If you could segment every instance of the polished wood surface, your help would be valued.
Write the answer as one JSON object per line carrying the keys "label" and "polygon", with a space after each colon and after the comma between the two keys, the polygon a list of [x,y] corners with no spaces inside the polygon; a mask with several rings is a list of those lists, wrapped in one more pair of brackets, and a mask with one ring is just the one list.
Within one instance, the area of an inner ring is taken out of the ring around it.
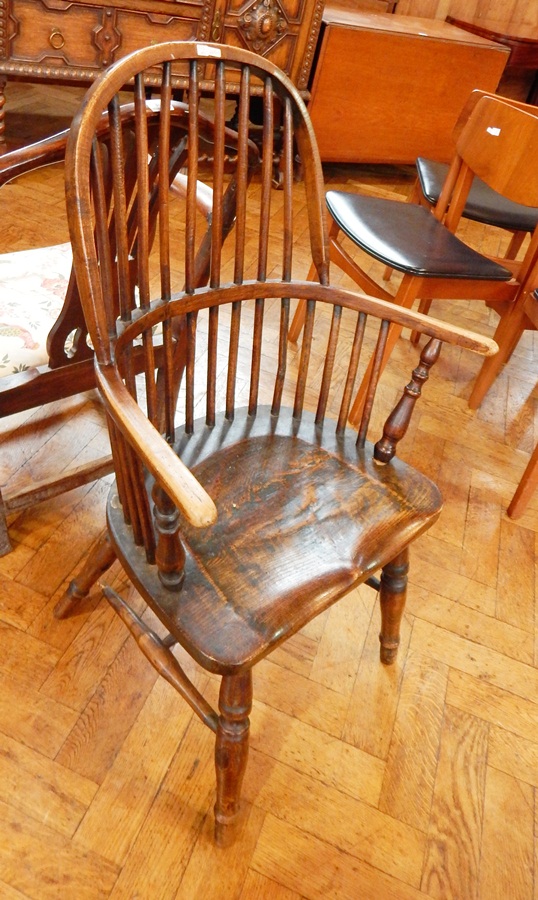
{"label": "polished wood surface", "polygon": [[538,27],[523,23],[509,26],[499,20],[480,17],[476,19],[451,16],[447,16],[447,21],[469,32],[506,45],[511,51],[509,62],[511,66],[538,68]]}
{"label": "polished wood surface", "polygon": [[[534,27],[525,24],[512,26],[508,29],[502,22],[489,19],[460,19],[448,15],[447,21],[467,31],[498,42],[510,48],[510,57],[507,65],[511,69],[529,69],[538,70],[538,26]],[[538,98],[538,74],[531,85],[527,98],[529,103],[535,103]]]}
{"label": "polished wood surface", "polygon": [[499,45],[466,33],[444,22],[407,16],[354,12],[334,4],[326,5],[319,57],[316,64],[309,109],[317,136],[323,161],[411,163],[420,155],[448,161],[453,153],[452,130],[470,92],[475,88],[495,91],[508,57],[508,51]]}
{"label": "polished wood surface", "polygon": [[[538,505],[533,497],[522,519],[512,522],[504,513],[535,443],[536,336],[528,331],[478,413],[469,412],[466,401],[480,360],[447,346],[420,403],[420,415],[401,447],[401,456],[427,469],[443,489],[444,509],[439,522],[413,550],[403,637],[395,669],[379,671],[374,597],[367,587],[357,590],[260,666],[251,721],[251,752],[243,791],[246,803],[239,842],[223,854],[211,845],[214,780],[212,735],[144,660],[111,609],[95,593],[72,620],[53,621],[52,607],[101,529],[107,490],[101,482],[14,516],[15,552],[1,560],[3,644],[0,725],[2,748],[0,886],[4,896],[113,898],[198,897],[219,900],[319,900],[326,897],[462,898],[534,900],[536,779],[538,736],[535,639],[535,562]],[[62,437],[62,426],[87,423],[87,440],[95,442],[100,410],[88,399],[38,432],[30,452],[21,419],[1,423],[2,454],[24,455],[36,473],[46,465],[46,445],[55,434],[56,463],[68,462],[73,445]],[[405,198],[414,183],[411,171],[398,167],[330,166],[324,172],[333,189],[358,187],[377,196]],[[31,192],[18,190],[17,201],[1,209],[12,250],[20,239],[38,242],[44,233],[25,213]],[[496,319],[484,306],[461,301],[438,312],[492,335]],[[13,120],[17,109],[44,114],[51,104],[49,87],[12,85]],[[502,254],[507,236],[467,221],[465,237],[479,249]],[[396,370],[413,363],[409,341],[402,339],[383,382],[388,408],[399,386]],[[62,192],[62,170],[33,175],[31,194],[43,197],[43,208]],[[218,681],[197,671],[197,681],[217,703]],[[113,587],[125,594],[127,582],[116,566]],[[421,451],[425,433],[436,448],[426,459]],[[51,241],[65,240],[59,216]],[[348,288],[352,284],[335,269],[332,278]],[[297,186],[296,215],[305,215]]]}
{"label": "polished wood surface", "polygon": [[506,0],[399,0],[398,7],[398,13],[407,14],[443,19],[448,15],[468,20],[475,19],[486,19],[493,20],[501,25],[504,31],[510,31],[512,27],[527,26],[538,26],[538,9],[533,2],[506,2]]}

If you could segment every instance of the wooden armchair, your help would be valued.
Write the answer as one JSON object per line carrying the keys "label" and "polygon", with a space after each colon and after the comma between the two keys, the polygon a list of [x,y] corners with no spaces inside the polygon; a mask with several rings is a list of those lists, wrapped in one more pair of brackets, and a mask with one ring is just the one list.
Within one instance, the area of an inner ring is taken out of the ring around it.
{"label": "wooden armchair", "polygon": [[[523,259],[491,258],[475,251],[454,234],[466,206],[474,179],[478,177],[490,188],[511,202],[529,207],[538,207],[538,170],[534,164],[538,140],[538,110],[534,107],[508,102],[494,95],[483,95],[478,99],[457,138],[456,151],[437,203],[431,212],[420,205],[338,191],[328,191],[326,197],[330,218],[330,259],[368,293],[408,308],[418,299],[420,312],[428,313],[432,299],[474,299],[484,301],[502,315],[508,311],[522,290],[526,290],[538,253],[538,227],[535,227]],[[373,259],[402,274],[394,294],[368,271]],[[365,401],[367,380],[363,379],[351,409],[351,421],[357,421]],[[299,303],[290,330],[290,340],[296,341],[301,331],[305,313],[304,303]],[[387,345],[383,366],[402,331],[399,327],[393,326]],[[362,252],[352,256],[345,245],[346,238]],[[316,277],[312,268],[308,277]]]}
{"label": "wooden armchair", "polygon": [[[71,250],[69,242],[58,245],[0,254],[0,399],[0,416],[5,417],[86,391],[95,386],[92,351],[87,341],[87,333],[72,266]],[[110,454],[65,472],[59,472],[40,482],[34,482],[16,490],[8,489],[0,497],[0,556],[11,549],[6,520],[7,515],[24,509],[40,501],[81,485],[112,471],[112,460]],[[67,136],[66,131],[37,143],[0,156],[0,187],[5,185],[38,168],[63,161]],[[5,203],[10,189],[4,189]]]}
{"label": "wooden armchair", "polygon": [[[67,243],[57,246],[0,255],[0,377],[0,415],[4,417],[72,396],[95,387],[93,351],[88,335],[72,263],[71,245]],[[112,471],[112,456],[107,455],[84,464],[0,496],[0,555],[11,549],[7,527],[6,516],[103,476]],[[41,167],[63,161],[68,130],[25,148],[0,156],[0,186]],[[183,197],[185,189],[185,180],[180,171],[185,155],[184,106],[174,102],[172,109],[170,164],[166,178],[174,195]],[[195,276],[196,284],[206,283],[208,276],[209,244],[212,233],[207,229],[200,249]],[[157,137],[155,127],[158,120],[158,102],[147,100],[146,113],[149,132],[148,153],[153,155]],[[126,148],[133,140],[134,109],[132,104],[123,104],[120,115],[123,138]],[[200,150],[201,160],[212,152],[212,122],[204,115],[201,119]],[[196,196],[196,208],[207,219],[210,212],[211,190],[200,184]],[[230,194],[224,208],[223,239],[233,226],[234,217],[233,198]],[[105,112],[97,130],[108,155],[108,116]],[[227,128],[224,138],[227,156],[234,157],[235,133]],[[258,151],[249,145],[248,179],[258,163]],[[151,241],[153,236],[157,208],[154,204],[149,211]]]}
{"label": "wooden armchair", "polygon": [[[289,80],[270,63],[247,51],[211,44],[170,43],[141,50],[121,60],[95,82],[73,124],[66,160],[68,209],[77,278],[96,357],[96,379],[108,416],[116,479],[108,501],[107,532],[55,610],[59,618],[69,613],[116,557],[159,621],[159,636],[133,611],[127,599],[106,586],[104,593],[150,661],[215,734],[217,786],[216,839],[222,845],[232,838],[247,757],[253,666],[267,654],[355,586],[366,582],[379,592],[381,607],[381,660],[390,664],[395,658],[406,591],[409,545],[438,518],[442,501],[433,483],[397,459],[394,453],[444,339],[483,353],[495,352],[491,341],[379,300],[329,287],[329,262],[319,155],[305,105]],[[366,439],[382,359],[391,325],[415,328],[430,339],[375,447]],[[188,155],[184,162],[187,198],[181,209],[171,206],[162,173],[167,171],[172,67],[189,77]],[[127,190],[117,93],[130,80],[134,80],[137,148],[136,190]],[[212,188],[210,275],[208,287],[196,288],[196,250],[202,231],[195,207],[196,184],[202,177]],[[147,69],[161,74],[159,171],[149,169],[143,78]],[[201,667],[222,677],[217,712],[190,681],[171,650],[178,642]],[[253,91],[263,98],[262,164],[249,189],[247,183],[248,111]],[[210,171],[199,167],[200,95],[207,84],[214,85],[215,152]],[[375,359],[359,431],[347,427],[349,407],[362,356]],[[225,172],[223,139],[229,91],[237,100],[237,164],[231,176]],[[111,190],[105,193],[101,149],[94,130],[108,107],[112,129]],[[291,350],[287,341],[291,298],[303,298],[308,309],[301,352]],[[282,192],[271,190],[276,97],[283,112]],[[236,200],[235,228],[222,252],[223,209],[230,192]],[[155,197],[159,225],[154,250],[150,253],[148,208]],[[162,359],[165,407],[162,432],[159,417],[157,359]],[[304,270],[304,254],[314,261],[317,282],[297,279],[295,269]],[[295,153],[299,153],[304,179],[299,185],[293,179]],[[133,361],[141,353],[143,375],[135,377]],[[175,385],[183,374],[178,404]]]}

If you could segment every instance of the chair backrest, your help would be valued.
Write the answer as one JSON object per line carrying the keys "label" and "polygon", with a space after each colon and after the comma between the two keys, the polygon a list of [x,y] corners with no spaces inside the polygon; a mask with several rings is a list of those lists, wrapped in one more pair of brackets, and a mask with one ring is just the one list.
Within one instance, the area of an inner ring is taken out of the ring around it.
{"label": "chair backrest", "polygon": [[514,102],[502,97],[477,91],[472,94],[460,119],[460,123],[456,131],[456,153],[450,168],[436,208],[437,218],[444,218],[449,228],[454,230],[463,210],[473,178],[478,177],[492,189],[513,202],[531,207],[538,207],[538,171],[534,163],[538,147],[538,108]]}
{"label": "chair backrest", "polygon": [[[170,43],[141,50],[121,60],[93,84],[74,122],[66,155],[67,199],[77,278],[97,361],[97,377],[109,415],[119,494],[124,512],[150,559],[155,553],[152,516],[143,483],[148,468],[168,498],[159,514],[161,525],[175,505],[195,524],[207,523],[215,513],[210,501],[170,448],[178,423],[188,435],[197,431],[198,418],[211,427],[219,415],[231,421],[240,407],[247,408],[247,420],[252,423],[259,406],[268,404],[276,421],[285,403],[297,421],[310,410],[319,429],[330,412],[336,440],[344,435],[362,348],[375,353],[364,416],[354,440],[364,447],[390,321],[415,328],[433,337],[403,402],[407,411],[413,404],[444,339],[458,340],[464,346],[489,352],[492,346],[463,331],[368,297],[330,288],[323,180],[318,151],[305,105],[290,81],[270,63],[246,51],[217,45]],[[135,142],[127,147],[119,116],[119,91],[134,80]],[[309,301],[301,351],[287,346],[291,298]],[[400,407],[377,451],[380,460],[390,460],[409,419]],[[145,75],[148,69],[158,100],[157,145],[150,146]],[[212,190],[209,242],[195,206],[203,180]],[[111,128],[110,155],[103,152],[95,130],[106,108]],[[183,199],[170,196],[171,158],[181,163]],[[248,123],[252,96],[260,96],[264,122],[254,128]],[[173,153],[170,132],[178,115],[184,126],[184,138]],[[185,101],[178,113],[171,99],[178,70]],[[249,162],[258,160],[254,138],[262,156],[249,189]],[[319,281],[303,280],[313,261]],[[272,187],[275,165],[279,172],[280,191]],[[158,225],[152,242],[150,210]],[[236,122],[232,140],[226,122]],[[199,114],[207,108],[211,123]]]}
{"label": "chair backrest", "polygon": [[503,98],[486,95],[479,100],[457,140],[457,152],[474,173],[492,188],[514,202],[529,206],[538,206],[538,168],[536,164],[538,153],[538,108],[529,106],[525,108],[506,102]]}
{"label": "chair backrest", "polygon": [[452,132],[452,135],[455,145],[459,137],[475,107],[479,101],[484,97],[488,97],[501,100],[516,108],[532,113],[535,108],[533,104],[526,103],[491,91],[486,91],[476,88],[470,94],[459,115]]}

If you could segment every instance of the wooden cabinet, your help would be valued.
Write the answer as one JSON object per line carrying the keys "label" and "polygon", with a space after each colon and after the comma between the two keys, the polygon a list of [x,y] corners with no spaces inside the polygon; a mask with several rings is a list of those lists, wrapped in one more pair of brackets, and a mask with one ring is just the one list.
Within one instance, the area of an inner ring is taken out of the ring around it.
{"label": "wooden cabinet", "polygon": [[215,38],[223,43],[248,49],[269,59],[287,73],[299,90],[306,92],[322,19],[324,0],[255,0],[249,3],[239,0],[217,0],[213,31]]}
{"label": "wooden cabinet", "polygon": [[0,0],[0,141],[4,133],[4,87],[7,78],[66,83],[90,83],[102,69],[117,59],[140,47],[161,41],[194,39],[220,41],[249,49],[269,58],[286,71],[301,90],[306,90],[322,17],[324,0],[190,0],[97,0],[88,3],[77,0]]}
{"label": "wooden cabinet", "polygon": [[2,11],[4,39],[0,48],[0,66],[3,73],[9,75],[85,82],[90,80],[103,68],[121,56],[151,41],[173,39],[189,39],[197,36],[203,18],[211,15],[211,0],[193,0],[189,2],[175,3],[167,0],[125,0],[115,5],[99,0],[90,4],[79,0],[3,0]]}
{"label": "wooden cabinet", "polygon": [[341,162],[413,163],[418,154],[448,161],[453,153],[452,128],[472,89],[495,90],[508,58],[508,51],[500,45],[468,33],[444,22],[407,16],[355,12],[329,2],[325,8],[319,56],[316,63],[309,109],[323,160]]}

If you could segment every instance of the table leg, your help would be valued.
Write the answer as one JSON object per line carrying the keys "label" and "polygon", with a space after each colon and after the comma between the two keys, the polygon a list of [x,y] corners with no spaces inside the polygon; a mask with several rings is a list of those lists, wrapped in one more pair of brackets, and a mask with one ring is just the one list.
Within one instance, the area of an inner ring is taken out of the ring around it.
{"label": "table leg", "polygon": [[5,89],[7,81],[6,76],[0,75],[0,144],[5,142]]}
{"label": "table leg", "polygon": [[538,105],[538,71],[536,71],[526,99],[527,103],[535,105]]}

